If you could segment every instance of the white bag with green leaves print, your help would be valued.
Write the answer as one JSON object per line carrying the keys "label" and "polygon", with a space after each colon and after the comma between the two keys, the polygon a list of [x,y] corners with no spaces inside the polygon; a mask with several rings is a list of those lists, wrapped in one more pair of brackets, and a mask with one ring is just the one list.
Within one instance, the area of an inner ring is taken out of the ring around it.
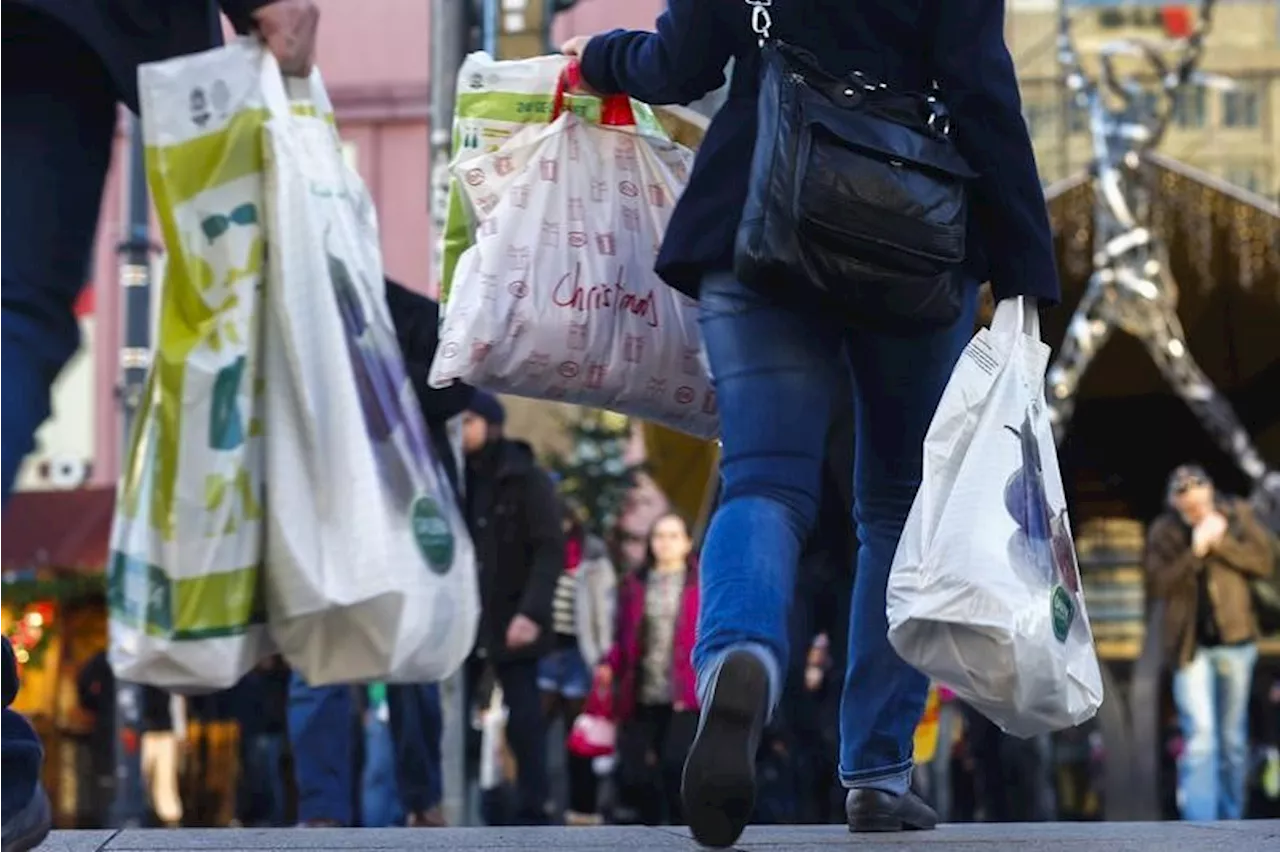
{"label": "white bag with green leaves print", "polygon": [[[451,169],[473,157],[494,152],[520,130],[550,124],[558,79],[571,61],[565,56],[553,55],[517,60],[495,60],[485,52],[476,52],[467,56],[458,73],[454,112]],[[440,302],[447,303],[455,268],[462,253],[474,243],[475,217],[471,214],[464,191],[451,177],[443,242]],[[649,106],[631,101],[638,133],[664,140],[670,139]],[[589,123],[599,123],[600,98],[568,96],[569,108]]]}
{"label": "white bag with green leaves print", "polygon": [[272,649],[266,632],[261,577],[263,550],[263,452],[259,336],[264,265],[262,128],[266,117],[260,82],[263,50],[245,39],[222,48],[140,67],[139,84],[148,177],[168,253],[153,363],[119,486],[108,570],[111,663],[119,678],[177,690],[210,690],[230,687]]}

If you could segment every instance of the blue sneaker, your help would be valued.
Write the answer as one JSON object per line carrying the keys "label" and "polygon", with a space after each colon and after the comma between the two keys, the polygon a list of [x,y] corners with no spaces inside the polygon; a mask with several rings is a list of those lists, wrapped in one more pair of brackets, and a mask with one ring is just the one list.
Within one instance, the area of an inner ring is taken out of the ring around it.
{"label": "blue sneaker", "polygon": [[36,793],[22,810],[13,815],[7,823],[0,824],[0,852],[26,852],[44,843],[54,825],[54,815],[49,806],[49,798],[42,787],[36,787]]}

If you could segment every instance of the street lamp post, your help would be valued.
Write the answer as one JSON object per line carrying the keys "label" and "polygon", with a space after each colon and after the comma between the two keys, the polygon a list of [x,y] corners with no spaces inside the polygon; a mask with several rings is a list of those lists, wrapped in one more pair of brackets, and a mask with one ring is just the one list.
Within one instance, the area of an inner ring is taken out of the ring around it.
{"label": "street lamp post", "polygon": [[[457,74],[468,48],[469,30],[468,4],[457,0],[432,0],[431,12],[429,149],[430,181],[428,200],[432,226],[431,280],[437,289],[442,283],[442,243],[447,213],[452,127]],[[460,825],[466,823],[468,813],[467,800],[466,745],[469,722],[463,672],[459,671],[440,684],[443,733],[441,748],[443,795],[442,808],[450,825]],[[456,458],[447,461],[457,464],[460,457],[460,433],[453,429]]]}
{"label": "street lamp post", "polygon": [[[141,123],[136,116],[131,116],[129,156],[125,197],[125,229],[118,250],[121,297],[122,337],[119,396],[124,451],[121,456],[127,456],[132,431],[144,395],[150,359],[151,303],[151,244],[149,232],[149,207],[145,169],[144,146]],[[115,782],[111,822],[118,827],[135,827],[141,825],[146,811],[139,752],[142,732],[142,686],[118,679],[115,686]]]}

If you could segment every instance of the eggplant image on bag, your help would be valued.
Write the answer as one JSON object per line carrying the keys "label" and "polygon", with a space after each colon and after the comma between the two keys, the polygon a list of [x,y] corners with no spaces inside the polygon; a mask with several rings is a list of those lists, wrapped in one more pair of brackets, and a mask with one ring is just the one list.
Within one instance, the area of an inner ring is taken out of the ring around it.
{"label": "eggplant image on bag", "polygon": [[1054,609],[1054,627],[1057,638],[1063,642],[1075,618],[1077,608],[1075,599],[1080,587],[1078,569],[1065,506],[1055,514],[1048,503],[1041,454],[1035,431],[1032,413],[1029,409],[1019,430],[1009,426],[1004,427],[1018,437],[1023,462],[1006,483],[1004,494],[1005,507],[1019,528],[1011,542],[1011,550],[1021,550],[1030,560],[1014,560],[1014,566],[1030,563],[1039,576],[1027,579],[1051,587],[1051,604]]}

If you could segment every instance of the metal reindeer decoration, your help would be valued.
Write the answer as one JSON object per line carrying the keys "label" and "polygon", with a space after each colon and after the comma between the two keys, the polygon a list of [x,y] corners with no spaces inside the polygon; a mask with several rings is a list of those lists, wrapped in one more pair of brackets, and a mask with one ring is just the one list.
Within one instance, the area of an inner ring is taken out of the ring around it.
{"label": "metal reindeer decoration", "polygon": [[[1158,145],[1174,113],[1181,93],[1192,85],[1226,85],[1225,81],[1197,71],[1212,20],[1214,0],[1201,0],[1197,24],[1188,36],[1167,43],[1131,38],[1104,45],[1100,51],[1100,80],[1091,79],[1083,68],[1071,34],[1067,3],[1060,4],[1058,49],[1067,87],[1077,107],[1087,112],[1093,147],[1092,166],[1095,206],[1093,270],[1086,290],[1069,323],[1063,344],[1048,373],[1048,393],[1056,435],[1060,441],[1072,416],[1078,384],[1091,362],[1117,329],[1141,341],[1160,371],[1209,432],[1254,484],[1254,502],[1273,523],[1280,501],[1280,474],[1268,468],[1227,399],[1218,391],[1190,354],[1177,312],[1178,287],[1171,274],[1167,251],[1152,227],[1152,186],[1143,178],[1143,158]],[[1135,56],[1147,68],[1147,80],[1119,73],[1118,58]]]}

